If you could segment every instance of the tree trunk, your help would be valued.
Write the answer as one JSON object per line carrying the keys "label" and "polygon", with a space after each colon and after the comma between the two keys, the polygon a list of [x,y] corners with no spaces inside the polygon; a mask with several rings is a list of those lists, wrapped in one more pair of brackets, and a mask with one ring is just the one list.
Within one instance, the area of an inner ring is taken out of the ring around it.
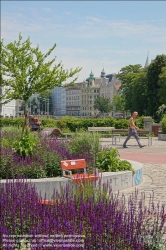
{"label": "tree trunk", "polygon": [[22,134],[24,132],[25,128],[29,127],[28,126],[28,100],[25,100],[25,106],[24,115],[25,113],[24,121],[22,129]]}

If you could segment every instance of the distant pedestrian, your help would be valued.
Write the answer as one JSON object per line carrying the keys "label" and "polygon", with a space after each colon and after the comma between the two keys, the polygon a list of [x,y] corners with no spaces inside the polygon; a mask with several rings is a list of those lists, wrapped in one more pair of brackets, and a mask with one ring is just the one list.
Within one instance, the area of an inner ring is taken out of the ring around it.
{"label": "distant pedestrian", "polygon": [[30,131],[40,131],[40,128],[41,122],[39,118],[35,118],[31,115],[30,117],[29,115],[29,125]]}
{"label": "distant pedestrian", "polygon": [[134,136],[140,148],[144,147],[146,145],[141,145],[140,140],[138,135],[137,130],[141,130],[135,125],[135,119],[137,118],[138,114],[139,113],[135,111],[134,113],[133,111],[132,117],[130,119],[129,130],[128,135],[124,143],[123,142],[123,147],[126,148],[127,148],[126,144],[132,135],[133,136]]}

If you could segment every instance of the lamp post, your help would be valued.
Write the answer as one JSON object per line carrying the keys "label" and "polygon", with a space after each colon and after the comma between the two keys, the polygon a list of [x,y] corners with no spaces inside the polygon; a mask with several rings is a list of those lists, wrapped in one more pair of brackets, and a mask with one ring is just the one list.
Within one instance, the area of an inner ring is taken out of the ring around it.
{"label": "lamp post", "polygon": [[45,116],[46,114],[46,98],[43,98],[43,101],[45,101]]}
{"label": "lamp post", "polygon": [[29,99],[30,105],[30,112],[29,112],[31,116],[31,98]]}
{"label": "lamp post", "polygon": [[39,116],[41,114],[42,110],[42,108],[40,108],[41,103],[42,99],[43,98],[39,97]]}
{"label": "lamp post", "polygon": [[35,116],[37,113],[37,104],[35,103],[34,108]]}
{"label": "lamp post", "polygon": [[48,115],[49,117],[49,98],[48,100],[48,107],[47,105],[48,109],[47,107]]}

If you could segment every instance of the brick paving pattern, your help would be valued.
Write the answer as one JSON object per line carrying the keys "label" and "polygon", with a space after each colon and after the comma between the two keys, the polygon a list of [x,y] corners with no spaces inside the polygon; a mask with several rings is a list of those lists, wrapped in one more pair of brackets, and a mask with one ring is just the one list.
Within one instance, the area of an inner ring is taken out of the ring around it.
{"label": "brick paving pattern", "polygon": [[[120,154],[120,157],[125,159],[137,161],[143,163],[143,182],[136,187],[138,191],[138,197],[141,198],[141,193],[144,193],[146,198],[145,205],[148,205],[150,196],[154,194],[154,204],[166,204],[166,141],[160,141],[155,137],[152,141],[152,146],[147,146],[147,139],[141,139],[142,145],[146,145],[146,147],[140,149],[137,144],[136,139],[131,139],[128,143],[128,148],[123,148],[122,146],[125,138],[121,138],[120,142],[117,142],[117,145],[113,145],[106,143],[109,146],[117,148]],[[130,196],[130,195],[135,192],[135,187],[133,188],[126,189],[119,192],[120,194],[124,193],[126,198]],[[166,235],[165,233],[162,240],[166,240]],[[160,249],[166,249],[165,243],[164,245],[165,247]]]}

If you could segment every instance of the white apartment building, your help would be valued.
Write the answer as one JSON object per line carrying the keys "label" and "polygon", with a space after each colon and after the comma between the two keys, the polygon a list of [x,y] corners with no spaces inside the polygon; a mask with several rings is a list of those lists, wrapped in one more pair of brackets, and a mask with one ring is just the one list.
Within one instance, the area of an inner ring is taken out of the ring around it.
{"label": "white apartment building", "polygon": [[95,78],[93,72],[92,74],[92,70],[89,77],[89,78],[85,79],[87,80],[83,82],[81,86],[81,101],[80,114],[81,116],[92,117],[96,116],[98,113],[98,111],[93,109],[95,99],[99,96],[100,92],[100,78]]}
{"label": "white apartment building", "polygon": [[53,108],[53,114],[57,116],[65,116],[66,114],[66,89],[62,87],[55,87],[52,91],[51,95]]}
{"label": "white apartment building", "polygon": [[115,74],[110,74],[106,75],[105,70],[104,72],[104,68],[101,73],[101,80],[100,91],[100,95],[105,96],[103,97],[108,98],[110,99],[110,103],[114,102],[113,101],[113,97],[115,94],[119,94],[120,92],[119,90],[121,85],[121,81],[118,78],[117,79]]}
{"label": "white apartment building", "polygon": [[80,116],[80,110],[81,100],[81,96],[80,83],[77,83],[77,87],[67,87],[66,90],[66,115],[71,116]]}
{"label": "white apartment building", "polygon": [[[17,103],[16,100],[11,100],[11,101],[5,104],[1,105],[0,106],[0,116],[3,117],[15,117],[16,115],[16,107]],[[4,91],[4,87],[1,87],[0,90],[0,95],[3,95]]]}

